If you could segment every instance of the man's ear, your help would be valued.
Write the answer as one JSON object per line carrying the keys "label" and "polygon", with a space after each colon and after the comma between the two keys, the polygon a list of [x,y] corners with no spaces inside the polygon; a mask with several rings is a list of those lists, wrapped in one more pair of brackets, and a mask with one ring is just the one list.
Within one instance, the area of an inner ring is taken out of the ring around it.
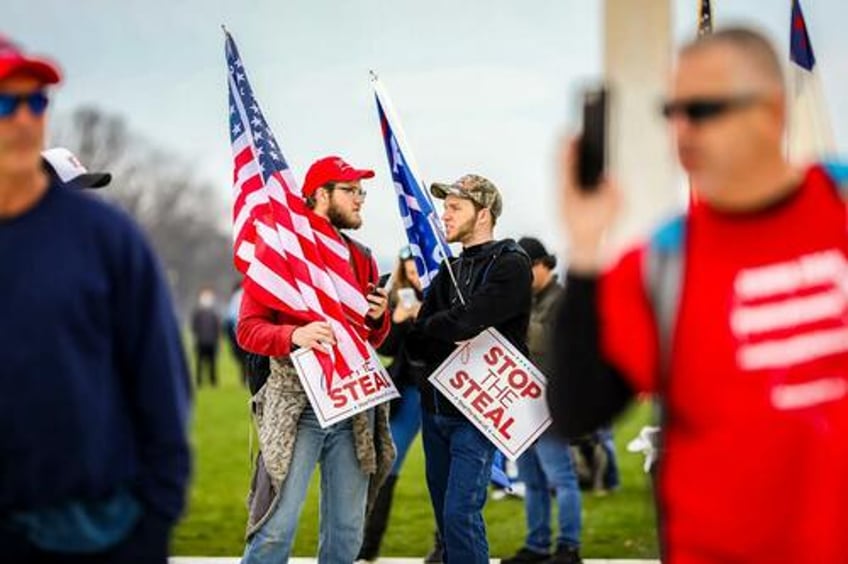
{"label": "man's ear", "polygon": [[492,221],[491,211],[488,207],[483,207],[478,213],[477,217],[478,225],[486,224],[489,228],[493,228]]}
{"label": "man's ear", "polygon": [[322,187],[315,192],[317,197],[316,202],[320,203],[325,204],[329,201],[330,196],[329,191]]}

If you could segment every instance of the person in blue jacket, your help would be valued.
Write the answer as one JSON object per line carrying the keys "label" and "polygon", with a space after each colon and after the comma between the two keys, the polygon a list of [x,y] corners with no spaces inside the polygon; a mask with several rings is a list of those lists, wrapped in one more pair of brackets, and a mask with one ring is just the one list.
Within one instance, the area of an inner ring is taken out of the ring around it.
{"label": "person in blue jacket", "polygon": [[41,159],[50,86],[60,81],[59,71],[51,62],[26,56],[14,45],[0,36],[0,314],[0,562],[113,563],[167,563],[169,533],[183,509],[190,464],[187,436],[189,381],[178,328],[169,294],[154,254],[130,218],[82,190],[70,189]]}

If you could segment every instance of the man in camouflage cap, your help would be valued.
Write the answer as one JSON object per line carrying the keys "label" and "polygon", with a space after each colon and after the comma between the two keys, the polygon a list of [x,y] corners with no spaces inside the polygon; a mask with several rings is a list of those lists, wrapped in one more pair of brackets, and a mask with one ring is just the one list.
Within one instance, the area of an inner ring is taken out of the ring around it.
{"label": "man in camouflage cap", "polygon": [[[481,176],[468,174],[451,184],[432,184],[431,191],[436,198],[445,200],[443,219],[447,240],[463,245],[462,255],[449,261],[458,284],[453,283],[446,260],[430,287],[408,342],[410,356],[425,366],[422,374],[430,375],[454,351],[457,343],[471,339],[489,327],[494,327],[524,354],[528,354],[526,340],[531,304],[531,274],[529,257],[512,239],[494,240],[493,231],[503,207],[500,193],[493,183]],[[422,401],[422,430],[428,487],[444,549],[444,562],[489,563],[488,545],[482,511],[486,498],[495,446],[455,407],[424,378],[419,383]]]}

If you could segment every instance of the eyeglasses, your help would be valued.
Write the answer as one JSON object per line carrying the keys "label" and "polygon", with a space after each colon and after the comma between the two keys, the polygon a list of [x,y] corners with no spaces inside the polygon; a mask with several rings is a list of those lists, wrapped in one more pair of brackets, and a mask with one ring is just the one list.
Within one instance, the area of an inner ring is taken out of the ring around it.
{"label": "eyeglasses", "polygon": [[357,187],[348,186],[342,185],[333,185],[328,188],[331,190],[340,190],[347,193],[351,195],[355,198],[359,198],[364,199],[367,197],[367,190]]}
{"label": "eyeglasses", "polygon": [[21,104],[26,103],[33,115],[40,116],[44,113],[50,100],[44,91],[37,91],[29,94],[4,94],[0,93],[0,118],[6,118],[13,115]]}
{"label": "eyeglasses", "polygon": [[662,115],[669,120],[680,114],[693,124],[697,124],[714,119],[731,111],[748,107],[762,100],[759,96],[749,94],[732,97],[718,98],[696,98],[685,100],[664,102],[661,109]]}

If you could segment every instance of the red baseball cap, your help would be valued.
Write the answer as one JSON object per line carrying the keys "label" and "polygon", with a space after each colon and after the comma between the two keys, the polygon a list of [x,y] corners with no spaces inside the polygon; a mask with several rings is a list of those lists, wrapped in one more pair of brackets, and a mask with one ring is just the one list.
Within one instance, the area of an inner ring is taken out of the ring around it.
{"label": "red baseball cap", "polygon": [[0,80],[19,74],[30,75],[45,84],[55,84],[61,81],[61,73],[55,64],[45,59],[34,58],[26,56],[18,47],[4,36],[0,35]]}
{"label": "red baseball cap", "polygon": [[306,174],[302,190],[303,197],[310,197],[315,193],[317,189],[331,182],[350,182],[375,177],[374,171],[369,169],[357,169],[353,167],[338,156],[328,156],[317,161],[312,164]]}

